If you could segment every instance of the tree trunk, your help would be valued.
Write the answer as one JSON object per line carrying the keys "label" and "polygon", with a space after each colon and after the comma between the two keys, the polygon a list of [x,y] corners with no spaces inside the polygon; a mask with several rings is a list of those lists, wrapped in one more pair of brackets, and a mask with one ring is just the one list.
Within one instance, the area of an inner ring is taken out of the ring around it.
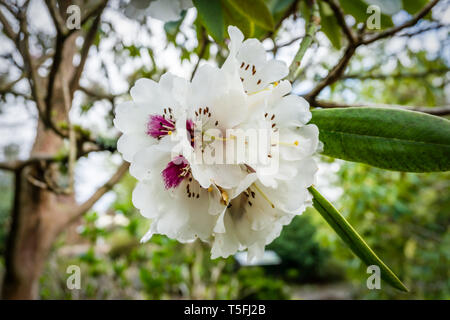
{"label": "tree trunk", "polygon": [[[49,190],[45,190],[31,183],[28,177],[41,179],[43,172],[37,164],[25,168],[17,174],[16,179],[15,195],[11,228],[7,243],[5,258],[5,275],[3,283],[2,294],[2,299],[38,299],[38,289],[39,279],[54,240],[67,223],[67,213],[75,204],[74,197],[70,195],[57,195]],[[33,153],[48,153],[44,149],[58,149],[61,145],[61,139],[54,134],[39,128]]]}
{"label": "tree trunk", "polygon": [[[24,168],[16,173],[15,192],[10,233],[7,240],[5,258],[5,274],[3,282],[1,298],[6,299],[38,299],[39,278],[42,272],[53,243],[57,237],[70,221],[69,213],[76,205],[73,195],[59,195],[47,189],[37,186],[32,181],[43,181],[45,172],[40,163],[35,163]],[[67,121],[67,113],[64,103],[61,76],[71,79],[74,72],[73,57],[76,50],[75,42],[76,33],[65,41],[61,63],[54,79],[51,103],[53,121],[57,124],[61,121]],[[31,152],[31,157],[38,155],[55,155],[60,151],[63,144],[63,139],[51,130],[45,128],[40,120],[37,127],[37,132],[33,148]]]}

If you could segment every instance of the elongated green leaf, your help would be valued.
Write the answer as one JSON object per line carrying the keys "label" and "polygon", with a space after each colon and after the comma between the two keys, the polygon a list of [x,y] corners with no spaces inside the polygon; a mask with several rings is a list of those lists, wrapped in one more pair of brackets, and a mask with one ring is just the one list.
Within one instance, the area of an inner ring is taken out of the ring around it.
{"label": "elongated green leaf", "polygon": [[450,170],[450,121],[442,118],[417,112],[396,109],[355,107],[354,108],[317,109],[312,111],[312,118],[311,122],[317,125],[319,129],[319,138],[324,144],[323,154],[336,158],[363,163],[382,168],[396,171],[415,172],[445,171]]}
{"label": "elongated green leaf", "polygon": [[213,37],[216,42],[222,43],[225,37],[224,16],[221,5],[221,1],[201,0],[193,0],[193,4],[194,4],[196,8],[201,22],[209,34]]}
{"label": "elongated green leaf", "polygon": [[240,0],[228,0],[227,2],[243,15],[247,17],[257,25],[264,29],[269,30],[274,30],[274,23],[272,15],[267,6],[263,0],[248,0],[244,1]]}
{"label": "elongated green leaf", "polygon": [[382,279],[384,280],[394,287],[402,291],[409,291],[406,287],[390,269],[381,260],[373,251],[355,230],[331,203],[322,196],[314,187],[310,187],[309,190],[313,196],[313,206],[336,232],[339,236],[350,248],[367,266],[374,265],[378,266],[380,269]]}

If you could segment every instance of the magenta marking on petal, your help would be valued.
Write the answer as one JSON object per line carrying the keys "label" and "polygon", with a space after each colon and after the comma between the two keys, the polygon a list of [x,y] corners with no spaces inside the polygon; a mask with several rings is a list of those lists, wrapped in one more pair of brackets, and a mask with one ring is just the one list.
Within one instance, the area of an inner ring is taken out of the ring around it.
{"label": "magenta marking on petal", "polygon": [[163,178],[166,189],[174,188],[178,186],[182,181],[185,178],[189,175],[188,166],[188,161],[182,156],[178,156],[171,161],[161,173]]}
{"label": "magenta marking on petal", "polygon": [[194,123],[191,119],[187,119],[186,122],[186,129],[189,135],[188,138],[190,139],[190,143],[193,148],[194,146]]}
{"label": "magenta marking on petal", "polygon": [[166,135],[175,130],[175,125],[174,121],[165,117],[161,115],[151,115],[149,121],[147,125],[147,134],[152,137],[158,139]]}

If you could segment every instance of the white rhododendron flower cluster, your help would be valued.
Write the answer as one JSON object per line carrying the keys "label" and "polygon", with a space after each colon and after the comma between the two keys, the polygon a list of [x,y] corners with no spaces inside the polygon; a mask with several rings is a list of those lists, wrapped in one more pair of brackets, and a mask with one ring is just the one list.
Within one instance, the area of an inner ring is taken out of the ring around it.
{"label": "white rhododendron flower cluster", "polygon": [[130,164],[130,173],[139,181],[133,193],[133,202],[143,216],[152,220],[151,227],[142,240],[147,241],[154,234],[162,234],[182,242],[191,242],[198,238],[212,245],[212,258],[228,256],[247,248],[249,260],[262,255],[266,245],[279,236],[283,226],[289,224],[295,215],[301,214],[313,201],[307,188],[314,183],[317,166],[313,158],[319,146],[318,129],[314,124],[307,124],[311,118],[308,104],[303,98],[290,94],[291,84],[283,79],[289,72],[283,61],[267,60],[263,45],[256,39],[245,39],[237,27],[228,27],[230,54],[221,68],[207,65],[200,66],[191,82],[168,73],[162,76],[158,83],[149,79],[139,79],[131,90],[132,100],[118,106],[114,122],[117,129],[123,133],[118,142],[118,149]]}

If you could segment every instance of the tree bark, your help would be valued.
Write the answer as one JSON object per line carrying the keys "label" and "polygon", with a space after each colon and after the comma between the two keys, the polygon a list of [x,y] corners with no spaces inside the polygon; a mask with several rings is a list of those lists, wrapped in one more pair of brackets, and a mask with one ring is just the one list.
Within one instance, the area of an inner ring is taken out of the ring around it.
{"label": "tree bark", "polygon": [[[76,205],[73,195],[61,195],[36,185],[33,181],[44,181],[45,169],[37,162],[16,172],[15,194],[13,207],[11,227],[7,240],[5,256],[5,274],[2,289],[2,299],[38,299],[39,278],[56,237],[61,233],[70,221],[70,213]],[[64,102],[62,86],[62,77],[72,78],[75,69],[72,62],[76,49],[75,43],[76,34],[73,34],[64,44],[61,62],[53,82],[53,87],[51,100],[52,119],[56,124],[61,121],[67,121],[67,114]],[[30,156],[43,155],[56,155],[63,145],[63,139],[53,131],[46,128],[39,120],[35,141]]]}

